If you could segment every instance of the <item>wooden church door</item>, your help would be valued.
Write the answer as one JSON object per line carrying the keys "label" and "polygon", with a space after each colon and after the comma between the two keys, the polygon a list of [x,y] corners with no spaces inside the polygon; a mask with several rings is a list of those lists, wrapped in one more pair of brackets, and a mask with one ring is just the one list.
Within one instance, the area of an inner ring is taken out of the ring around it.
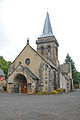
{"label": "wooden church door", "polygon": [[25,81],[23,85],[23,93],[25,93],[26,95],[27,91],[27,81]]}

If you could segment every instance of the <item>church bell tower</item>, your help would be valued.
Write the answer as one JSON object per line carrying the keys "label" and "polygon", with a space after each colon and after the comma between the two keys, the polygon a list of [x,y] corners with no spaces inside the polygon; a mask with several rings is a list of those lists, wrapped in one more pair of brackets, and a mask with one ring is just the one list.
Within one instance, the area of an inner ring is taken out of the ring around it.
{"label": "church bell tower", "polygon": [[58,47],[59,45],[54,35],[53,34],[53,33],[50,21],[49,14],[48,12],[47,12],[44,25],[43,32],[38,38],[37,42],[36,40],[37,48],[37,52],[41,55],[45,57],[50,61],[57,66],[58,64]]}

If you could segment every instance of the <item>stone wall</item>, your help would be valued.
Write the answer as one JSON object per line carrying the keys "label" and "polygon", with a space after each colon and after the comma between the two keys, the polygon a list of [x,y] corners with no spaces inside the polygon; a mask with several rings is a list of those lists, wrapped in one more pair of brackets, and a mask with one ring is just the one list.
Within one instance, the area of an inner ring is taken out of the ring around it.
{"label": "stone wall", "polygon": [[[38,84],[38,91],[44,91],[42,92],[46,91],[45,92],[49,91],[53,91],[55,88],[54,81],[54,77],[55,69],[51,68],[49,65],[44,62],[42,62],[39,69],[39,79],[40,77]],[[56,82],[56,89],[57,87],[57,80],[58,76],[56,74],[55,84]]]}
{"label": "stone wall", "polygon": [[60,74],[60,88],[62,88],[66,91],[64,92],[71,92],[71,79],[68,77],[67,77],[60,72],[59,76]]}
{"label": "stone wall", "polygon": [[[37,52],[45,57],[53,63],[58,66],[58,43],[57,45],[56,40],[54,36],[52,37],[39,38],[36,42],[37,46]],[[49,54],[48,50],[48,46],[50,46],[51,51],[50,52]],[[42,54],[41,48],[43,47],[44,48],[44,52]]]}

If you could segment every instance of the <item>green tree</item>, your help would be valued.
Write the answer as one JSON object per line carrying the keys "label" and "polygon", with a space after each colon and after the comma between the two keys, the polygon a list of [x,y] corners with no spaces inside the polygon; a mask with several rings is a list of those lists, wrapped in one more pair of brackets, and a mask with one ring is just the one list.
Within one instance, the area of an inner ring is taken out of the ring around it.
{"label": "green tree", "polygon": [[80,72],[76,72],[74,75],[74,84],[79,84],[80,80]]}
{"label": "green tree", "polygon": [[4,56],[0,56],[0,67],[3,71],[6,76],[5,77],[7,80],[8,69],[10,65],[12,62],[11,61],[7,61],[2,57]]}

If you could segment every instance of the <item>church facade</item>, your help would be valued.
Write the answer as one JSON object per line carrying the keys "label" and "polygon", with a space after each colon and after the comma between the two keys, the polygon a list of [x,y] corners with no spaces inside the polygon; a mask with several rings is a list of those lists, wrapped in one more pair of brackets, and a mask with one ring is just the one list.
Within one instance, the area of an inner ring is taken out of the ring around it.
{"label": "church facade", "polygon": [[[69,86],[72,84],[72,76],[68,76],[69,74],[66,74],[67,76],[64,75],[61,70],[61,68],[58,61],[58,49],[59,45],[58,42],[53,34],[53,33],[52,29],[48,12],[47,13],[45,21],[42,35],[38,37],[38,40],[36,41],[37,47],[37,51],[32,48],[29,43],[29,39],[27,40],[27,44],[16,58],[11,65],[8,71],[8,78],[7,91],[11,93],[13,92],[18,93],[22,93],[31,94],[39,92],[37,91],[41,91],[45,92],[49,91],[49,92],[61,87],[63,87],[62,84],[63,84],[61,79],[64,78],[63,80],[65,80],[71,83]],[[71,75],[71,71],[69,71],[70,74]],[[66,76],[68,78],[66,80]],[[66,84],[68,83],[63,83]],[[70,87],[70,89],[69,90],[72,88]]]}

